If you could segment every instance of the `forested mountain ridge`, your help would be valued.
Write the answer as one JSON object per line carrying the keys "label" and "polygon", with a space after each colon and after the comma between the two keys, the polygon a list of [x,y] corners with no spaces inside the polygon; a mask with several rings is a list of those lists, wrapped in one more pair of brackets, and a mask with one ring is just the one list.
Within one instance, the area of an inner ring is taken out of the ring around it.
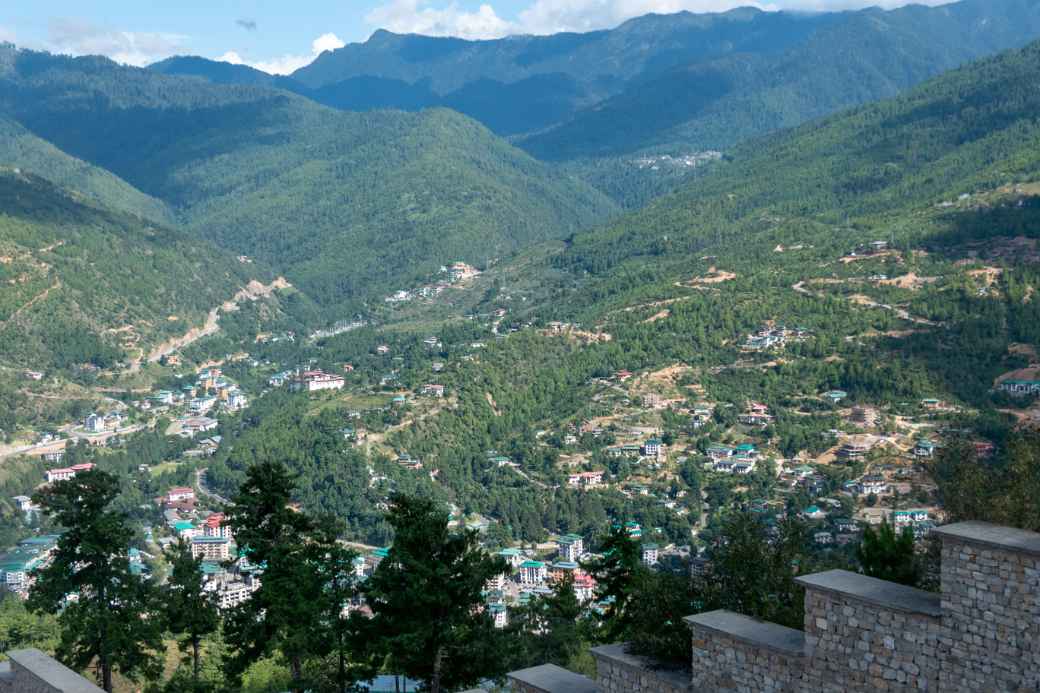
{"label": "forested mountain ridge", "polygon": [[293,284],[326,306],[357,305],[454,260],[484,263],[529,242],[566,236],[609,215],[615,206],[604,196],[578,180],[555,172],[495,137],[479,124],[449,111],[348,113],[334,110],[282,90],[259,86],[226,85],[121,66],[101,58],[68,58],[8,48],[0,65],[0,107],[25,127],[69,153],[103,167],[169,205],[186,228],[231,250],[260,258],[282,271]]}
{"label": "forested mountain ridge", "polygon": [[[701,447],[723,436],[730,446],[761,433],[746,428],[723,433],[750,402],[764,403],[775,416],[761,434],[784,458],[819,455],[833,445],[832,430],[847,425],[820,401],[821,393],[838,389],[858,406],[920,417],[919,401],[949,401],[953,428],[965,427],[1001,441],[1023,413],[993,390],[996,380],[1022,368],[1036,369],[1035,349],[1040,340],[1040,198],[1040,42],[941,76],[896,99],[861,107],[743,147],[709,176],[602,228],[578,234],[538,269],[497,267],[472,288],[485,302],[467,311],[488,314],[501,307],[518,333],[499,341],[447,381],[459,398],[453,408],[393,433],[393,446],[430,461],[458,498],[534,537],[541,525],[553,531],[587,531],[586,519],[602,515],[606,499],[575,494],[595,508],[574,513],[574,499],[562,490],[551,500],[521,479],[486,464],[486,449],[502,451],[526,473],[550,485],[563,482],[564,470],[620,468],[646,486],[653,474],[598,453],[604,443],[544,444],[531,431],[582,434],[594,426],[622,435],[651,409],[632,401],[634,391],[666,392],[686,405],[714,407],[717,429],[691,429],[686,416],[665,412],[664,431],[688,433]],[[678,521],[658,506],[641,507],[639,495],[609,499],[645,524],[669,526]],[[774,330],[787,334],[786,346],[758,347],[753,335]],[[327,358],[361,351],[346,338],[329,342]],[[574,453],[575,447],[592,451],[591,460]]]}
{"label": "forested mountain ridge", "polygon": [[[1040,36],[1040,9],[1027,0],[964,0],[938,7],[910,6],[887,11],[876,8],[859,11],[806,14],[742,8],[718,14],[682,13],[639,17],[611,30],[477,41],[377,32],[366,42],[327,52],[292,75],[293,80],[328,97],[340,85],[362,77],[392,87],[400,108],[442,105],[462,111],[504,135],[536,134],[524,146],[540,157],[559,159],[628,153],[652,146],[727,147],[743,138],[794,125],[845,107],[885,97],[964,62],[1023,44]],[[333,105],[360,110],[370,107],[361,93]],[[731,134],[715,121],[728,117],[738,123]],[[559,132],[540,133],[553,125]]]}
{"label": "forested mountain ridge", "polygon": [[68,155],[36,136],[9,118],[0,117],[0,164],[30,171],[61,187],[78,192],[107,207],[132,213],[159,222],[172,223],[172,215],[164,203],[141,192],[109,172]]}
{"label": "forested mountain ridge", "polygon": [[885,12],[877,8],[840,14],[779,54],[742,52],[681,65],[635,79],[618,94],[575,115],[569,122],[525,140],[521,146],[540,158],[555,159],[623,155],[646,149],[666,152],[730,148],[746,139],[796,125],[856,105],[894,96],[900,91],[969,61],[1024,44],[1040,36],[1040,8],[1035,3],[1012,0],[993,2],[964,1],[934,8],[911,6]]}
{"label": "forested mountain ridge", "polygon": [[5,367],[17,366],[45,371],[68,370],[85,365],[105,369],[146,353],[152,345],[202,325],[209,311],[225,302],[250,279],[268,279],[267,272],[255,266],[244,267],[210,244],[127,213],[108,210],[73,195],[36,176],[0,168],[0,280],[5,288],[0,293],[0,359]]}

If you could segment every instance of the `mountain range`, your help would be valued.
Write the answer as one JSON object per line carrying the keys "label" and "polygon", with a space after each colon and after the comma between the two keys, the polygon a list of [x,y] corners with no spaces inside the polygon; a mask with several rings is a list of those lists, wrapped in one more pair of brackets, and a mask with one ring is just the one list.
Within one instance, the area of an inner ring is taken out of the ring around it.
{"label": "mountain range", "polygon": [[886,97],[972,59],[1019,46],[1040,35],[1040,7],[1027,0],[966,0],[938,7],[907,6],[900,9],[808,14],[743,8],[715,14],[646,15],[611,30],[547,36],[511,36],[500,40],[480,41],[375,32],[368,41],[327,52],[286,79],[271,77],[245,67],[223,65],[196,58],[173,58],[152,67],[167,74],[191,74],[222,83],[264,84],[290,90],[336,108],[361,111],[380,108],[415,110],[439,105],[467,114],[541,159],[560,160],[622,156],[645,150],[666,152],[728,148],[750,137],[792,126],[840,109]]}
{"label": "mountain range", "polygon": [[[479,42],[377,33],[369,41],[326,54],[291,77],[273,77],[244,66],[178,57],[140,70],[101,58],[80,59],[0,46],[0,164],[18,170],[4,175],[10,192],[0,212],[24,220],[19,203],[28,197],[69,217],[98,221],[69,223],[94,240],[66,244],[67,268],[100,294],[61,292],[70,330],[94,334],[99,344],[115,344],[112,333],[131,317],[143,347],[177,331],[155,319],[141,322],[150,310],[194,323],[250,280],[283,274],[307,303],[307,321],[333,321],[382,307],[384,296],[427,279],[457,259],[488,269],[497,266],[545,285],[551,304],[533,301],[524,310],[602,316],[603,311],[674,285],[709,247],[729,239],[742,264],[766,252],[752,234],[764,218],[798,219],[765,237],[773,245],[791,243],[790,235],[821,234],[813,244],[830,250],[851,240],[838,220],[861,215],[873,225],[883,209],[906,223],[929,198],[981,182],[996,186],[1008,162],[1025,163],[1028,150],[1009,149],[1011,127],[1030,138],[1028,72],[1033,53],[1016,53],[948,74],[913,95],[826,118],[842,108],[888,96],[966,61],[1040,36],[1040,9],[1035,2],[973,0],[933,8],[914,7],[824,14],[769,13],[746,9],[713,15],[679,14],[643,17],[610,31]],[[62,240],[62,215],[32,232],[23,227],[7,256],[22,258],[22,270],[7,267],[9,280],[20,286],[5,303],[10,317],[40,316],[17,329],[54,329],[41,316],[21,307],[38,305],[56,265],[33,254]],[[135,293],[136,307],[90,311],[83,305],[123,304],[116,282],[90,280],[98,265],[84,249],[119,238],[129,271],[158,272]],[[191,273],[141,260],[181,253],[194,259]],[[957,110],[970,85],[980,85],[975,112]],[[705,149],[725,150],[696,162],[680,156]],[[1021,84],[1000,82],[990,72],[1015,73]],[[517,121],[511,125],[479,104],[492,106]],[[899,141],[916,143],[907,153],[898,151]],[[805,126],[773,132],[824,115]]]}

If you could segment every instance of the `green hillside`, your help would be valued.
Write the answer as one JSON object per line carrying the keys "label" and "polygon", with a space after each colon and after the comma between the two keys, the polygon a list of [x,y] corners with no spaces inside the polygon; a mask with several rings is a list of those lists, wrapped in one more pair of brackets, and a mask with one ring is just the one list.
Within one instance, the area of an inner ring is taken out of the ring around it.
{"label": "green hillside", "polygon": [[[474,285],[467,313],[489,316],[504,308],[504,323],[450,320],[435,326],[403,307],[402,322],[385,335],[347,335],[325,343],[320,357],[363,364],[376,345],[390,339],[395,353],[411,354],[408,340],[434,333],[443,338],[448,358],[467,352],[472,341],[511,325],[518,332],[489,344],[444,377],[456,400],[449,408],[387,435],[390,448],[423,458],[460,504],[499,519],[513,534],[538,538],[543,530],[587,532],[606,515],[630,517],[680,539],[690,526],[640,495],[569,493],[565,476],[577,469],[604,469],[662,492],[670,485],[644,466],[604,454],[614,435],[631,441],[630,429],[653,424],[693,459],[696,470],[681,467],[683,479],[699,479],[714,514],[770,492],[773,473],[750,483],[699,471],[708,443],[765,445],[785,460],[800,454],[816,459],[836,443],[831,430],[860,431],[843,406],[868,407],[883,414],[879,432],[900,429],[897,419],[926,423],[931,436],[964,429],[1002,446],[1025,405],[993,391],[994,380],[1015,371],[1040,369],[1040,123],[1040,43],[939,77],[899,99],[873,104],[740,149],[715,171],[645,209],[595,231],[578,234],[559,252],[525,256],[523,267],[498,266]],[[529,477],[558,490],[550,496],[524,477],[487,464],[488,449],[507,455]],[[767,426],[739,426],[738,417],[751,401],[766,404],[775,417]],[[864,469],[862,463],[826,467],[830,494]],[[751,347],[750,336],[763,329],[783,331],[787,343],[770,348]],[[704,428],[690,426],[689,412],[702,401],[714,411]],[[400,377],[417,388],[430,376],[420,363]],[[669,397],[669,406],[660,413],[639,398],[649,392]],[[782,497],[803,508],[812,499],[796,487]],[[839,389],[849,402],[835,408],[821,395]],[[941,414],[924,409],[926,400],[949,403]],[[918,429],[901,429],[912,448]],[[603,437],[582,433],[601,426]]]}
{"label": "green hillside", "polygon": [[217,85],[194,78],[172,77],[92,58],[72,59],[19,50],[9,56],[6,76],[0,74],[0,105],[34,133],[73,154],[109,170],[170,205],[186,227],[226,248],[268,261],[325,306],[356,305],[457,259],[479,265],[531,242],[564,237],[605,218],[615,207],[605,196],[577,180],[555,172],[496,138],[479,124],[449,111],[348,113],[330,109],[284,91],[255,87]]}
{"label": "green hillside", "polygon": [[0,165],[20,169],[37,175],[57,185],[110,208],[127,212],[160,222],[170,222],[173,218],[165,204],[141,192],[109,172],[68,155],[33,134],[17,123],[7,118],[0,117]]}
{"label": "green hillside", "polygon": [[0,172],[0,287],[0,365],[46,370],[67,369],[87,363],[104,369],[138,355],[159,342],[202,325],[209,311],[229,299],[248,279],[233,274],[238,263],[209,244],[197,241],[180,232],[156,226],[135,216],[91,206],[38,177],[5,169]]}

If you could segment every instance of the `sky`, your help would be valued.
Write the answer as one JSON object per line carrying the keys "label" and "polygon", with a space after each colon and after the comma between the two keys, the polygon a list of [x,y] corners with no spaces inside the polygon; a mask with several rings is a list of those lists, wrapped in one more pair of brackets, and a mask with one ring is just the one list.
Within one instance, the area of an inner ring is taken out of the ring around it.
{"label": "sky", "polygon": [[[323,51],[366,40],[375,29],[384,28],[395,32],[482,39],[497,38],[511,34],[548,34],[563,31],[586,31],[614,27],[628,19],[652,12],[669,13],[687,10],[698,12],[722,11],[739,6],[756,6],[765,10],[820,11],[854,9],[875,5],[890,8],[908,4],[907,0],[299,0],[290,3],[283,0],[67,0],[0,0],[0,41],[10,41],[22,47],[74,55],[101,54],[125,64],[143,66],[173,55],[194,55],[250,65],[274,74],[287,74],[313,61]],[[951,0],[917,0],[917,4],[940,5]]]}

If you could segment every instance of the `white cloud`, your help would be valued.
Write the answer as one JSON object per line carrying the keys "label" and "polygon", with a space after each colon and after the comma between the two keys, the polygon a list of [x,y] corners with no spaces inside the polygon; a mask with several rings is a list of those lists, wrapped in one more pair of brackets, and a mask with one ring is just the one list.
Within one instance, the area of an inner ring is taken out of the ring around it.
{"label": "white cloud", "polygon": [[371,26],[401,33],[415,33],[438,36],[455,36],[474,39],[501,37],[510,34],[547,34],[565,31],[588,31],[614,27],[629,19],[650,13],[668,14],[685,10],[695,12],[717,12],[750,5],[765,10],[795,10],[814,11],[856,9],[877,5],[889,9],[913,3],[936,6],[955,0],[531,0],[527,7],[519,12],[516,20],[510,21],[499,16],[491,4],[482,4],[477,11],[462,11],[455,1],[438,4],[433,0],[387,0],[369,13],[365,19]]}
{"label": "white cloud", "polygon": [[137,66],[143,66],[182,52],[189,37],[172,33],[120,31],[100,26],[83,20],[62,18],[50,20],[46,47],[53,52],[74,55],[104,55],[120,63]]}
{"label": "white cloud", "polygon": [[391,0],[378,6],[366,15],[366,22],[375,27],[382,28],[398,33],[414,33],[433,36],[455,36],[470,39],[500,38],[514,31],[514,25],[499,16],[490,4],[482,4],[474,11],[461,10],[455,1],[441,7],[432,6],[431,0]]}
{"label": "white cloud", "polygon": [[287,75],[309,64],[323,52],[338,49],[347,44],[332,32],[321,35],[312,41],[310,54],[288,54],[266,60],[247,60],[235,51],[228,51],[214,59],[237,65],[246,65],[273,75]]}
{"label": "white cloud", "polygon": [[7,42],[12,43],[16,43],[16,36],[13,30],[0,26],[0,43]]}

